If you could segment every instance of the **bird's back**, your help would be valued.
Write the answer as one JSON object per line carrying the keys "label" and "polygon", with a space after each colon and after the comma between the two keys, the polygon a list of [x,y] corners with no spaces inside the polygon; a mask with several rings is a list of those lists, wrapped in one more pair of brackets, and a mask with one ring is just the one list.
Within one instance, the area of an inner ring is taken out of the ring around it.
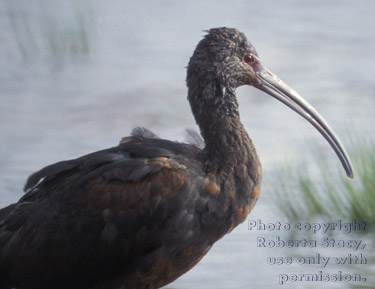
{"label": "bird's back", "polygon": [[214,213],[209,204],[211,196],[206,189],[203,169],[204,163],[204,152],[196,146],[140,136],[134,136],[122,141],[119,146],[87,155],[77,159],[56,163],[33,174],[29,179],[25,187],[27,193],[19,202],[0,210],[0,272],[3,284],[8,283],[21,288],[93,288],[93,284],[103,284],[96,288],[104,288],[110,285],[116,288],[121,284],[128,284],[126,288],[156,288],[173,280],[192,267],[208,250],[213,242],[206,229],[212,225],[202,223],[202,215],[209,215]]}

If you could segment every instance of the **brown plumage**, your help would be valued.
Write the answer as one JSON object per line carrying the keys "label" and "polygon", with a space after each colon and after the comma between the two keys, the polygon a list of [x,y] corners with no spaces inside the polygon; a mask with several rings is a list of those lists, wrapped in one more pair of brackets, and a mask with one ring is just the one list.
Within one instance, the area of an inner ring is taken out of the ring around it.
{"label": "brown plumage", "polygon": [[0,288],[81,288],[158,288],[171,282],[190,269],[206,254],[215,242],[245,220],[258,199],[261,185],[261,166],[253,144],[240,121],[235,90],[239,85],[252,85],[279,99],[310,121],[332,145],[350,176],[352,172],[349,160],[339,142],[324,120],[294,92],[263,67],[254,48],[238,30],[227,28],[211,29],[198,45],[189,63],[187,79],[188,99],[204,140],[204,147],[191,144],[177,143],[162,139],[145,129],[136,128],[130,137],[123,138],[118,146],[90,154],[77,159],[60,162],[47,167],[31,175],[25,187],[26,193],[18,202],[0,210]]}

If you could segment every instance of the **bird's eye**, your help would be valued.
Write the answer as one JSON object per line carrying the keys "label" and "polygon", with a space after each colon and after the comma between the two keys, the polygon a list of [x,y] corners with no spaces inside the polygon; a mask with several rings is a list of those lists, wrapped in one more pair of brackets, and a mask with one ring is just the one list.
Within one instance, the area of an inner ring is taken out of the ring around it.
{"label": "bird's eye", "polygon": [[249,64],[253,64],[255,61],[255,59],[253,55],[252,54],[248,54],[244,56],[244,61]]}

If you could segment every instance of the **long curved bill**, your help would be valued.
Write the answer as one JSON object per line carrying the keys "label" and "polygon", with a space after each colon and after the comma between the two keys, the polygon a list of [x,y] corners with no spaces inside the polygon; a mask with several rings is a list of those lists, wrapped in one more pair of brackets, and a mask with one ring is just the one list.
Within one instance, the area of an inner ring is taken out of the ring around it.
{"label": "long curved bill", "polygon": [[261,90],[272,96],[283,103],[296,112],[312,124],[324,137],[335,151],[343,166],[349,178],[353,178],[354,174],[351,162],[343,146],[331,127],[315,109],[296,92],[282,81],[275,75],[262,66],[257,73],[262,83],[255,87]]}

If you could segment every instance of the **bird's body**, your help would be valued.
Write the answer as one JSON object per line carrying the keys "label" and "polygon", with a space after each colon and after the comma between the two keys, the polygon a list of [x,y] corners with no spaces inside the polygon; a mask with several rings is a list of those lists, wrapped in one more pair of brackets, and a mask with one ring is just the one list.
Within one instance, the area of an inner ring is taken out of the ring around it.
{"label": "bird's body", "polygon": [[[27,193],[18,202],[0,210],[0,288],[42,289],[47,288],[117,288],[158,288],[172,281],[193,267],[208,251],[214,243],[244,220],[257,201],[261,182],[261,166],[254,147],[240,120],[234,89],[243,84],[259,85],[255,64],[242,56],[253,55],[257,61],[256,53],[243,34],[233,28],[212,29],[198,45],[189,63],[187,82],[189,89],[188,98],[205,142],[205,147],[163,140],[145,130],[136,130],[132,136],[123,139],[118,146],[90,154],[77,159],[56,163],[37,172],[30,177],[26,186]],[[233,65],[242,60],[238,67]]]}
{"label": "bird's body", "polygon": [[[29,180],[30,191],[16,204],[5,210],[10,210],[1,225],[2,271],[11,280],[16,280],[21,288],[92,288],[153,288],[157,288],[173,280],[196,264],[207,252],[215,241],[243,221],[257,199],[259,180],[242,184],[233,183],[235,171],[232,167],[216,175],[206,172],[203,165],[206,158],[205,151],[193,145],[135,136],[116,147],[101,151],[73,160],[57,163],[33,175]],[[243,190],[237,193],[236,185]],[[239,164],[246,167],[246,163]]]}

